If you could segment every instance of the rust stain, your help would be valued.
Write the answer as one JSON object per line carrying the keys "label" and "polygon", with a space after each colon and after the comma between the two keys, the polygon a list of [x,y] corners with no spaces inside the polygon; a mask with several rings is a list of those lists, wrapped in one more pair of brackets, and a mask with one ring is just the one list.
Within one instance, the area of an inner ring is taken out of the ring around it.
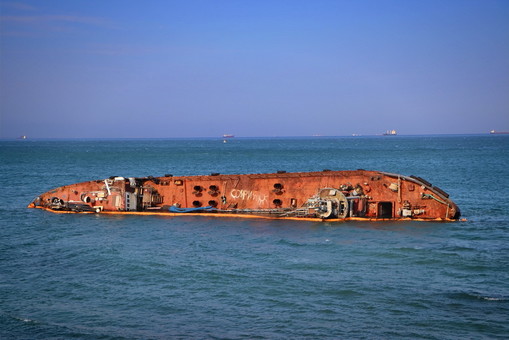
{"label": "rust stain", "polygon": [[460,219],[460,210],[445,192],[419,177],[364,170],[344,171],[327,171],[318,172],[251,174],[228,175],[212,174],[208,176],[173,176],[134,178],[117,177],[68,185],[51,190],[38,196],[28,207],[43,209],[58,213],[88,213],[177,216],[185,214],[220,217],[261,218],[317,221],[352,220],[374,221],[379,220],[397,220],[452,221]]}

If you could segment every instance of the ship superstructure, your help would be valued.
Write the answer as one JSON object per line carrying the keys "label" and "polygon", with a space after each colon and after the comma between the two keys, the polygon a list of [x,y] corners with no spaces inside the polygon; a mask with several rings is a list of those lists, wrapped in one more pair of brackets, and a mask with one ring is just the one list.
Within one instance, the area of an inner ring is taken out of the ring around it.
{"label": "ship superstructure", "polygon": [[63,186],[42,194],[28,205],[32,208],[39,208],[55,212],[72,213],[149,214],[176,216],[180,214],[197,214],[211,216],[261,217],[270,218],[325,220],[344,220],[348,219],[377,220],[415,219],[422,220],[457,220],[460,216],[459,208],[449,198],[448,194],[419,177],[365,170],[339,171],[324,170],[319,172],[307,172],[289,173],[282,171],[264,174],[214,174],[199,176],[173,176],[169,174],[161,177],[145,177],[141,178],[113,176],[109,178]]}

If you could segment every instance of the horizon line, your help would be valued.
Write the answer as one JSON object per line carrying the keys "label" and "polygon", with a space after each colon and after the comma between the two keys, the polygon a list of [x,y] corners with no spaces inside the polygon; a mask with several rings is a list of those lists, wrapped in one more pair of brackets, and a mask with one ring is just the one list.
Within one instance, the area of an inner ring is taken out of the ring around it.
{"label": "horizon line", "polygon": [[226,138],[222,136],[192,136],[170,137],[29,137],[25,135],[18,137],[0,137],[0,141],[19,140],[96,140],[150,140],[173,139],[216,139],[220,140],[225,139],[229,140],[242,139],[252,139],[275,138],[338,138],[349,137],[353,138],[364,137],[390,137],[394,138],[401,137],[424,136],[451,136],[472,135],[470,136],[508,134],[509,132],[502,131],[498,131],[494,134],[489,132],[465,133],[435,133],[413,134],[399,134],[395,135],[373,134],[360,134],[338,135],[310,135],[276,136],[235,136]]}

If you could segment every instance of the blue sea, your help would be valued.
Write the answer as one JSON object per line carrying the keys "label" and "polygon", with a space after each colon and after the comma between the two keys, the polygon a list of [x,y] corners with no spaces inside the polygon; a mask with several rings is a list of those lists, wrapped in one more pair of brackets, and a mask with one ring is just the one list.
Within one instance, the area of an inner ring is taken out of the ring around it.
{"label": "blue sea", "polygon": [[[185,139],[89,140],[0,140],[0,339],[505,339],[509,338],[509,135],[453,135],[449,136],[404,136],[273,138],[232,138],[225,144],[221,138]],[[58,186],[113,176],[137,176],[256,173],[287,171],[316,171],[326,169],[338,170],[365,169],[419,176],[444,189],[459,206],[466,221],[450,223],[424,222],[311,222],[183,216],[175,217],[57,214],[25,207],[35,196]]]}

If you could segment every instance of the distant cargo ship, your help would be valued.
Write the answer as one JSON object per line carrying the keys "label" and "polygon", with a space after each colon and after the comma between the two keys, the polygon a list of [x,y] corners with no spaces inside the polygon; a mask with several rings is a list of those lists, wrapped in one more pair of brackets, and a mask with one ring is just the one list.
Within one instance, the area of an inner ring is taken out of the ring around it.
{"label": "distant cargo ship", "polygon": [[490,134],[509,134],[509,131],[500,131],[492,130],[491,129]]}
{"label": "distant cargo ship", "polygon": [[231,138],[236,137],[232,134],[223,134],[223,138]]}
{"label": "distant cargo ship", "polygon": [[398,220],[402,219],[450,221],[460,219],[460,210],[445,192],[419,177],[364,170],[342,171],[323,170],[319,172],[288,173],[284,171],[262,174],[214,174],[199,176],[173,176],[169,174],[161,177],[126,178],[113,176],[109,178],[63,186],[39,195],[29,206],[59,213],[89,213],[175,216],[185,214],[197,214],[209,216],[253,217],[304,220]]}
{"label": "distant cargo ship", "polygon": [[385,136],[393,136],[397,135],[397,134],[396,130],[388,130],[384,133],[382,134]]}

